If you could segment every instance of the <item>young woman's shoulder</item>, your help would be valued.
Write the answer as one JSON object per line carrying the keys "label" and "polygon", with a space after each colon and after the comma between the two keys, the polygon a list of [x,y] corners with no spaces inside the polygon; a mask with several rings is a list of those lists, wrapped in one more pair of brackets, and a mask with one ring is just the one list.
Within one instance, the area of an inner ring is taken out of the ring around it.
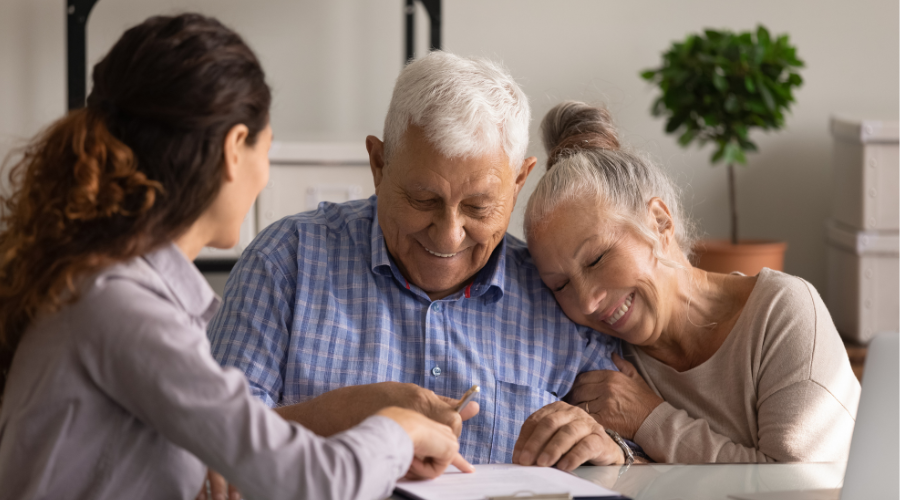
{"label": "young woman's shoulder", "polygon": [[129,261],[111,266],[86,279],[81,288],[82,292],[78,300],[72,305],[67,320],[78,329],[77,333],[87,345],[103,344],[109,346],[117,345],[125,349],[144,342],[159,340],[159,336],[167,333],[176,334],[178,330],[190,329],[190,322],[186,313],[178,306],[177,301],[158,274],[140,257]]}

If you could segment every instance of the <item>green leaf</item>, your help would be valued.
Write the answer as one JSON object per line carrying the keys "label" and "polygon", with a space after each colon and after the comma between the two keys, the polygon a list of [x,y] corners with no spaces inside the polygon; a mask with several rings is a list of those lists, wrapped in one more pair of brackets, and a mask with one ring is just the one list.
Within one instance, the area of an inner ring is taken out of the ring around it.
{"label": "green leaf", "polygon": [[713,83],[716,88],[720,91],[725,92],[728,88],[728,83],[725,77],[717,73],[713,73]]}
{"label": "green leaf", "polygon": [[759,25],[757,29],[757,39],[759,44],[764,47],[769,45],[771,40],[770,34],[767,29],[763,25]]}
{"label": "green leaf", "polygon": [[750,151],[754,152],[758,151],[758,147],[752,141],[740,139],[739,143],[741,147],[744,151]]}
{"label": "green leaf", "polygon": [[776,109],[775,102],[771,92],[763,82],[761,78],[757,80],[758,88],[763,99],[763,101],[767,109],[771,111],[775,111]]}
{"label": "green leaf", "polygon": [[791,73],[788,78],[787,83],[790,85],[794,86],[798,86],[802,85],[803,81],[802,77],[799,74],[795,73]]}
{"label": "green leaf", "polygon": [[721,144],[719,146],[712,156],[710,161],[714,164],[718,162],[723,158],[725,151],[725,145]]}
{"label": "green leaf", "polygon": [[671,117],[667,123],[665,130],[667,133],[671,133],[678,129],[687,119],[689,117],[685,114],[678,114]]}
{"label": "green leaf", "polygon": [[725,99],[724,106],[725,110],[729,113],[736,113],[739,109],[739,105],[737,97],[733,94],[729,94]]}
{"label": "green leaf", "polygon": [[655,70],[646,70],[640,73],[641,78],[645,79],[646,80],[653,80],[657,73],[657,71]]}
{"label": "green leaf", "polygon": [[723,34],[715,30],[707,29],[704,32],[708,40],[712,42],[716,42],[722,40]]}
{"label": "green leaf", "polygon": [[686,147],[693,141],[696,136],[696,130],[692,129],[689,129],[683,133],[678,139],[678,143],[682,146]]}
{"label": "green leaf", "polygon": [[748,76],[747,75],[744,79],[745,87],[750,94],[751,92],[751,94],[756,92],[756,87],[753,81],[753,79]]}
{"label": "green leaf", "polygon": [[723,159],[726,164],[746,164],[746,159],[745,154],[739,145],[732,142],[730,142],[725,145],[723,152]]}

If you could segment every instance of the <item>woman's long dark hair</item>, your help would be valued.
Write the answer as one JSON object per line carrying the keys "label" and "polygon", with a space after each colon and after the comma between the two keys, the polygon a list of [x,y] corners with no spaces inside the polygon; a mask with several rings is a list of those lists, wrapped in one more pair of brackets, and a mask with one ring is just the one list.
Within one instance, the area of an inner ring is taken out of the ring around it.
{"label": "woman's long dark hair", "polygon": [[15,351],[26,329],[38,313],[57,310],[64,302],[77,300],[77,280],[111,264],[141,255],[179,236],[210,206],[223,184],[223,140],[233,126],[244,123],[249,129],[248,143],[252,145],[268,123],[271,95],[258,59],[239,36],[216,20],[193,13],[172,17],[153,17],[125,32],[111,50],[93,69],[93,87],[85,108],[71,112],[45,130],[23,149],[21,158],[10,171],[11,195],[3,197],[0,239],[0,402]]}

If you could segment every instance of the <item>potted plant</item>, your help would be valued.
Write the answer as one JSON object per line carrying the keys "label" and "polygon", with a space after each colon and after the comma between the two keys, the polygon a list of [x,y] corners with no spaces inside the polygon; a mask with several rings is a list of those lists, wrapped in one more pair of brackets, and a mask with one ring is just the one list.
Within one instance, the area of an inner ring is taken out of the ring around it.
{"label": "potted plant", "polygon": [[[755,32],[734,33],[729,31],[706,30],[701,34],[691,34],[682,42],[675,42],[664,55],[661,67],[641,72],[642,78],[656,84],[662,92],[652,105],[652,115],[667,117],[665,132],[679,134],[678,143],[685,147],[695,142],[703,145],[710,142],[716,145],[711,157],[712,164],[723,163],[727,165],[730,212],[730,241],[701,241],[695,249],[698,267],[717,272],[740,271],[754,276],[763,266],[781,270],[786,244],[745,241],[739,238],[735,191],[735,165],[746,165],[748,152],[758,151],[750,135],[752,129],[779,130],[784,126],[784,115],[794,100],[792,90],[803,83],[797,69],[803,66],[786,34],[773,39],[765,27],[759,26]],[[751,258],[756,262],[738,263],[728,262],[730,254],[747,256],[760,253],[775,257],[772,262]],[[721,260],[723,252],[726,262]]]}

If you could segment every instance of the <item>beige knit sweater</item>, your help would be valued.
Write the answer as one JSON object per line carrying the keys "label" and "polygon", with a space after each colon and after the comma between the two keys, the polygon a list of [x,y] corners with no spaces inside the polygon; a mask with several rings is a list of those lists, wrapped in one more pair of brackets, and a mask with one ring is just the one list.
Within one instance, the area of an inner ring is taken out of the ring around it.
{"label": "beige knit sweater", "polygon": [[655,392],[665,400],[643,423],[633,439],[656,461],[674,463],[741,462],[828,462],[846,459],[860,393],[860,386],[851,370],[846,352],[824,303],[812,285],[799,278],[765,268],[761,273],[735,326],[717,352],[705,363],[684,372],[679,372],[649,356],[634,346],[626,346],[626,355]]}

